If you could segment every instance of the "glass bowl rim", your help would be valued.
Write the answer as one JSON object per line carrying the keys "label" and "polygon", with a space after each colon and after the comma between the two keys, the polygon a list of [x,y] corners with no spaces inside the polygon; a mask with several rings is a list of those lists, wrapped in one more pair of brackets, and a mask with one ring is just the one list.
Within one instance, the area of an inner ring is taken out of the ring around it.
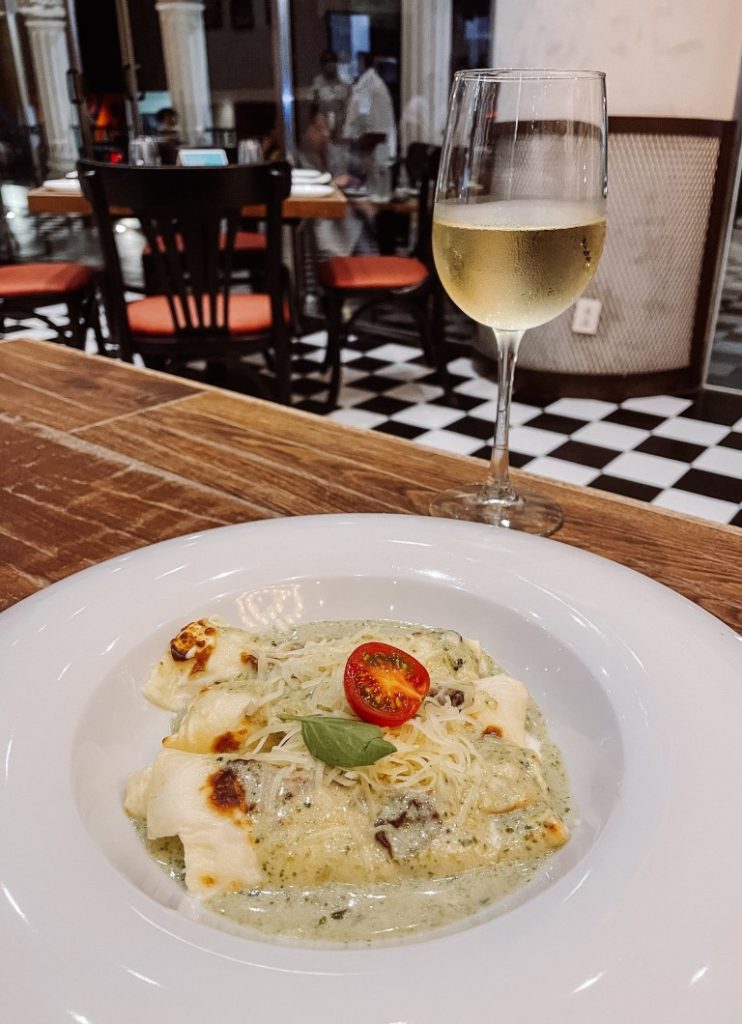
{"label": "glass bowl rim", "polygon": [[456,80],[477,79],[496,81],[506,81],[556,79],[572,80],[570,79],[604,80],[607,74],[603,71],[582,69],[515,68],[476,68],[457,71],[454,76]]}

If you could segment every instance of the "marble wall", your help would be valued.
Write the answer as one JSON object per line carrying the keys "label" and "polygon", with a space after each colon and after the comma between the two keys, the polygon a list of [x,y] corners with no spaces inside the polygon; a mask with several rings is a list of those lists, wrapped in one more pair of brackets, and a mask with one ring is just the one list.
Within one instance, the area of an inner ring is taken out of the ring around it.
{"label": "marble wall", "polygon": [[742,3],[738,0],[527,0],[497,0],[495,23],[493,65],[500,67],[574,67],[595,68],[607,72],[609,113],[624,116],[656,116],[731,119],[734,113],[742,53]]}

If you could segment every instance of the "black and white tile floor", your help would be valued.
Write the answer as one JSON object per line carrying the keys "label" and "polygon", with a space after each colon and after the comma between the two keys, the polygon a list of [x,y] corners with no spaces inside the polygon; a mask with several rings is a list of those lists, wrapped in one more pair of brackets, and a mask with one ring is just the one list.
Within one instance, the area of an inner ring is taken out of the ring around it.
{"label": "black and white tile floor", "polygon": [[[561,399],[544,407],[514,401],[511,422],[511,464],[547,477],[641,499],[655,505],[720,522],[742,526],[742,394],[708,391],[694,398],[663,396],[630,399],[619,404],[587,399]],[[356,339],[343,354],[343,384],[337,409],[329,413],[330,418],[351,425],[397,435],[438,449],[489,459],[498,387],[465,355],[450,362],[455,405],[447,401],[419,351],[402,344]],[[320,412],[324,377],[316,368],[324,356],[324,334],[303,337],[295,366],[298,407]]]}

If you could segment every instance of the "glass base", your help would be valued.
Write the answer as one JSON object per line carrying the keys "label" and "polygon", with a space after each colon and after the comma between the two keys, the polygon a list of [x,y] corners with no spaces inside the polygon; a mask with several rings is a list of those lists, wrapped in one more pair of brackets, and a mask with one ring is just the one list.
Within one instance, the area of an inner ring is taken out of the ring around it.
{"label": "glass base", "polygon": [[525,492],[503,497],[501,493],[490,491],[482,484],[463,486],[443,492],[434,498],[430,507],[431,515],[483,523],[543,536],[550,536],[563,524],[563,514],[559,505],[542,497]]}

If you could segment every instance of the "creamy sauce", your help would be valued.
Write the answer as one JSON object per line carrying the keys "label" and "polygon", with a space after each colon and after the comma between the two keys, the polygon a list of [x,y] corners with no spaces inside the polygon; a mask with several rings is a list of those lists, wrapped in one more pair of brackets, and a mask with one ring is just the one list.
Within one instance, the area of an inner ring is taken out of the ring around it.
{"label": "creamy sauce", "polygon": [[[531,837],[539,811],[531,806],[495,815],[501,840],[498,860],[495,866],[477,867],[449,877],[435,877],[435,872],[391,882],[342,884],[330,881],[311,887],[291,884],[274,864],[263,863],[267,882],[259,889],[219,894],[203,902],[208,908],[262,934],[319,942],[364,944],[403,939],[424,932],[448,926],[472,915],[496,911],[497,904],[537,875],[553,853]],[[552,810],[568,823],[571,816],[567,780],[560,752],[548,739],[544,719],[535,703],[530,700],[527,713],[527,733],[539,743],[541,768]],[[178,837],[153,841],[146,840],[146,824],[140,821],[135,824],[153,859],[173,878],[182,883],[184,876],[183,848]],[[325,634],[352,635],[363,622],[313,624],[295,631],[297,641]],[[513,759],[523,750],[503,743],[501,757]],[[385,638],[397,631],[390,622],[377,624]],[[446,828],[445,817],[439,827]]]}

